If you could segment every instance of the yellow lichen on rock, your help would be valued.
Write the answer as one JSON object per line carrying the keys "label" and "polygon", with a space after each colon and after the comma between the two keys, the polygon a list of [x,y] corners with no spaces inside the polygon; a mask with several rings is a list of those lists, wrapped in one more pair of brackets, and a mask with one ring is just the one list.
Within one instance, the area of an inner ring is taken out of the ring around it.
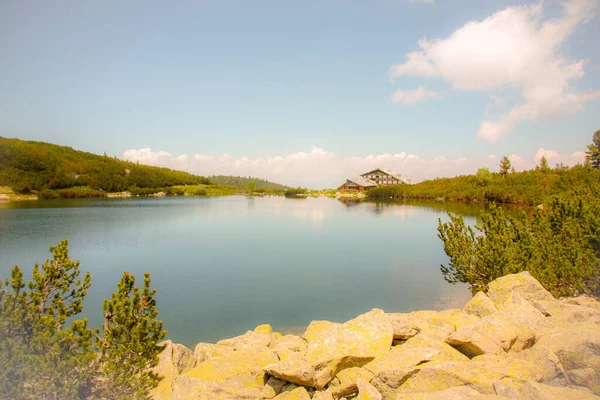
{"label": "yellow lichen on rock", "polygon": [[359,378],[357,381],[357,385],[359,393],[355,400],[383,400],[382,394],[378,392],[376,388],[371,385],[363,379]]}
{"label": "yellow lichen on rock", "polygon": [[275,397],[274,400],[310,400],[311,398],[309,394],[306,389],[302,387],[300,387],[288,392],[282,393]]}
{"label": "yellow lichen on rock", "polygon": [[262,389],[265,381],[264,367],[277,361],[277,357],[274,352],[267,348],[251,348],[236,351],[227,357],[217,358],[213,358],[199,364],[194,368],[186,372],[185,375],[196,380],[207,382],[234,384],[241,387]]}
{"label": "yellow lichen on rock", "polygon": [[497,309],[493,302],[487,295],[482,292],[478,292],[465,306],[463,309],[464,312],[482,318],[494,313]]}

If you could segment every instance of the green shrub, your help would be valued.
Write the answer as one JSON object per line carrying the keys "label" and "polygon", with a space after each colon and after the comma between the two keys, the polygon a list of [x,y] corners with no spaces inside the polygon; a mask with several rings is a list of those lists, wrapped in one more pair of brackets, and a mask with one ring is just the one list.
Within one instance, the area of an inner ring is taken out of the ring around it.
{"label": "green shrub", "polygon": [[307,189],[298,187],[299,188],[293,188],[285,190],[284,195],[286,197],[295,197],[304,195],[308,193]]}
{"label": "green shrub", "polygon": [[194,195],[199,196],[205,196],[207,195],[207,191],[205,187],[199,187],[201,188],[197,188],[194,192]]}
{"label": "green shrub", "polygon": [[468,283],[473,293],[481,290],[486,291],[488,283],[502,276],[527,270],[547,289],[555,296],[573,296],[585,293],[597,293],[600,282],[600,265],[598,257],[600,253],[600,190],[591,187],[588,191],[572,191],[554,197],[542,207],[537,207],[527,212],[523,211],[516,217],[506,216],[500,207],[491,206],[489,213],[483,215],[481,225],[474,228],[466,225],[462,217],[450,213],[450,221],[446,223],[439,221],[438,232],[450,261],[447,266],[442,265],[442,271],[447,281],[452,283],[461,282]]}
{"label": "green shrub", "polygon": [[46,260],[42,266],[35,265],[31,280],[26,284],[19,266],[14,267],[11,278],[0,284],[0,380],[0,398],[21,399],[90,399],[95,398],[126,399],[146,399],[150,389],[156,386],[159,377],[147,370],[158,363],[157,356],[161,349],[157,344],[166,334],[157,318],[155,290],[150,290],[150,277],[146,273],[142,290],[134,286],[135,277],[125,272],[116,292],[103,304],[105,324],[101,330],[88,328],[86,319],[74,319],[83,309],[83,301],[91,285],[91,275],[87,272],[84,278],[80,278],[79,262],[70,260],[66,241],[62,241],[58,246],[50,248],[54,258]]}
{"label": "green shrub", "polygon": [[105,192],[87,188],[74,187],[66,189],[61,189],[57,191],[60,198],[101,198],[105,196]]}
{"label": "green shrub", "polygon": [[60,196],[57,191],[48,189],[42,189],[39,193],[39,198],[47,200],[52,199],[56,199],[60,198]]}

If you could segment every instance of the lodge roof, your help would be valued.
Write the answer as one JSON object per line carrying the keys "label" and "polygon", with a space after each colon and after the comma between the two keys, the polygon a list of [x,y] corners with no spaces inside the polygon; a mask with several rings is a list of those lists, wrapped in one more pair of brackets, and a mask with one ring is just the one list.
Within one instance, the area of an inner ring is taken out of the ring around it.
{"label": "lodge roof", "polygon": [[377,168],[373,170],[372,170],[361,175],[361,177],[365,177],[364,176],[377,171],[381,171],[388,175],[389,175],[397,179],[403,183],[407,184],[410,183],[410,180],[406,178],[402,177],[402,175],[398,173],[397,173],[390,169],[385,169]]}
{"label": "lodge roof", "polygon": [[356,184],[363,187],[376,187],[377,185],[376,183],[370,180],[361,177],[357,177],[355,178],[347,178],[346,180],[348,181]]}

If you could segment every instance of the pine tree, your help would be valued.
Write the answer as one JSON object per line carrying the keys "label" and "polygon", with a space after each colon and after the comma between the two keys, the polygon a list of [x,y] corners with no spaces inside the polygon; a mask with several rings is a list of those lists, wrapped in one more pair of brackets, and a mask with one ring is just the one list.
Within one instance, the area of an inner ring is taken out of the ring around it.
{"label": "pine tree", "polygon": [[502,209],[492,206],[489,213],[483,215],[481,225],[474,228],[465,224],[462,217],[450,214],[450,221],[446,223],[438,222],[438,237],[443,241],[444,249],[450,260],[449,265],[440,267],[445,278],[450,283],[462,282],[469,284],[473,293],[487,290],[488,283],[502,276],[527,270],[547,289],[557,297],[579,295],[585,293],[598,293],[600,281],[600,264],[598,258],[600,246],[600,204],[598,187],[586,192],[571,192],[552,198],[543,209],[536,208],[528,214],[523,211],[516,217],[505,215]]}
{"label": "pine tree", "polygon": [[166,332],[162,328],[162,322],[156,319],[158,315],[156,308],[155,289],[150,290],[150,275],[146,272],[142,290],[135,286],[135,277],[126,271],[118,285],[118,291],[112,294],[112,298],[105,300],[103,306],[105,322],[102,331],[102,336],[96,333],[97,344],[102,356],[102,369],[104,376],[108,378],[102,393],[104,397],[113,398],[145,399],[147,392],[158,384],[160,378],[148,369],[157,365],[158,355],[162,349],[156,344],[166,336]]}
{"label": "pine tree", "polygon": [[540,163],[538,168],[543,172],[548,172],[550,169],[549,165],[545,156],[542,156]]}
{"label": "pine tree", "polygon": [[588,150],[586,153],[586,161],[590,164],[591,168],[600,169],[600,130],[597,130],[593,136],[593,143],[587,146]]}
{"label": "pine tree", "polygon": [[[53,256],[40,267],[36,263],[32,275],[32,280],[25,284],[22,272],[17,265],[13,270],[11,279],[0,285],[0,399],[89,399],[94,398],[127,399],[146,398],[148,391],[158,383],[158,377],[146,369],[156,365],[161,348],[157,344],[166,334],[157,318],[155,290],[150,290],[150,275],[146,273],[142,290],[134,286],[135,278],[126,271],[111,300],[106,300],[104,306],[105,323],[102,336],[99,329],[93,330],[87,327],[87,319],[73,319],[83,310],[83,301],[91,284],[89,272],[80,280],[79,262],[69,259],[67,240],[50,249]],[[70,318],[71,326],[66,326]]]}
{"label": "pine tree", "polygon": [[500,173],[504,176],[506,176],[511,169],[511,163],[508,157],[504,156],[501,160],[500,165]]}
{"label": "pine tree", "polygon": [[0,397],[31,399],[62,398],[85,398],[89,392],[95,378],[93,362],[95,358],[91,345],[92,331],[88,328],[86,319],[72,321],[70,329],[65,327],[67,319],[76,315],[82,311],[83,300],[91,283],[91,275],[87,273],[82,282],[80,278],[79,262],[71,261],[68,255],[67,241],[62,241],[58,246],[49,248],[53,255],[53,260],[49,259],[40,267],[36,264],[33,270],[32,280],[25,285],[22,272],[17,265],[13,268],[10,286],[7,278],[4,288],[0,288],[0,393]]}

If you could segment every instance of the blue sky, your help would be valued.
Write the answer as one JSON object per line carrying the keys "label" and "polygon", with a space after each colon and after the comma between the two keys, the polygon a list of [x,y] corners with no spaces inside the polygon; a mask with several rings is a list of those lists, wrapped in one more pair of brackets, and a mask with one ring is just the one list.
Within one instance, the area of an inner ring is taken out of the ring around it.
{"label": "blue sky", "polygon": [[[559,2],[489,1],[334,0],[309,2],[224,0],[220,1],[127,1],[78,2],[66,1],[2,1],[0,9],[0,135],[62,144],[88,151],[120,156],[205,174],[228,173],[266,177],[309,186],[327,186],[378,162],[412,176],[414,180],[472,171],[486,162],[494,167],[497,156],[512,155],[517,166],[528,167],[542,153],[569,164],[576,161],[600,125],[600,55],[597,50],[600,25],[597,0],[569,0],[564,9]],[[419,158],[421,164],[408,164],[407,155]],[[325,167],[336,169],[325,176],[319,173]],[[439,169],[430,167],[441,159]]]}

